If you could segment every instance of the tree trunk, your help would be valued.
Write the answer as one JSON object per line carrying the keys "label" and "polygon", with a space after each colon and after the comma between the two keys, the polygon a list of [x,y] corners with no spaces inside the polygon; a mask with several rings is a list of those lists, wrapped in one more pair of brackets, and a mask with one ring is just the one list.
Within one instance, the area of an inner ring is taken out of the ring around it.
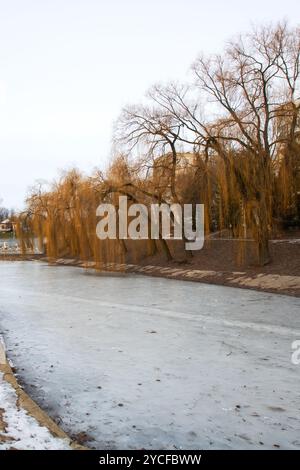
{"label": "tree trunk", "polygon": [[269,242],[268,238],[263,238],[258,241],[258,258],[259,264],[260,266],[264,266],[268,264],[271,260],[269,248]]}

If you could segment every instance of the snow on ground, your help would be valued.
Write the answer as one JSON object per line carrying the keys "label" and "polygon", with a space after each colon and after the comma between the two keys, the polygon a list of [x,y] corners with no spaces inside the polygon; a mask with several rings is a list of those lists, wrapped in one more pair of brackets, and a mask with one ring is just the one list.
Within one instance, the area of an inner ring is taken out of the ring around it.
{"label": "snow on ground", "polygon": [[236,449],[273,448],[300,449],[300,367],[292,364],[292,343],[300,338],[300,300],[290,297],[211,285],[139,276],[98,276],[79,268],[50,266],[37,262],[4,263],[0,263],[0,323],[8,348],[8,355],[12,359],[29,394],[71,435],[84,434],[89,445],[99,449],[179,448],[194,449]]}
{"label": "snow on ground", "polygon": [[41,426],[33,417],[29,416],[25,410],[17,406],[17,396],[15,390],[9,383],[5,381],[1,372],[0,373],[0,450],[8,450],[12,448],[20,450],[70,450],[71,448],[66,440],[53,437],[47,429]]}

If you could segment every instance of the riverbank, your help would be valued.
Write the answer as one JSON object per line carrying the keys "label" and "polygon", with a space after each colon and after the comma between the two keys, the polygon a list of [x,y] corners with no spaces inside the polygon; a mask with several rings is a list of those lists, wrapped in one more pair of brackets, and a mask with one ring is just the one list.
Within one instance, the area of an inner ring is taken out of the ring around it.
{"label": "riverbank", "polygon": [[[292,276],[276,274],[251,273],[236,271],[232,272],[220,271],[212,271],[186,268],[175,263],[165,266],[143,265],[108,263],[101,266],[99,271],[108,272],[106,271],[115,272],[135,273],[144,275],[171,279],[184,280],[239,288],[279,294],[300,297],[300,276]],[[60,259],[55,262],[56,265],[83,267],[87,269],[96,269],[95,263],[91,262],[86,263],[75,260],[65,259]]]}
{"label": "riverbank", "polygon": [[71,440],[49,417],[24,391],[19,385],[11,367],[6,357],[4,342],[0,335],[0,450],[79,450],[83,448]]}
{"label": "riverbank", "polygon": [[[203,250],[193,253],[192,257],[175,261],[166,261],[161,255],[145,258],[142,262],[121,264],[115,263],[109,263],[98,266],[99,270],[135,273],[166,278],[191,281],[247,289],[251,289],[264,292],[275,293],[300,297],[300,238],[291,238],[289,239],[280,239],[271,241],[270,248],[272,262],[265,266],[254,266],[251,256],[251,242],[248,246],[249,251],[247,256],[240,265],[237,263],[239,246],[237,241],[231,240],[214,239],[206,241]],[[59,259],[54,262],[59,265],[70,265],[96,269],[96,264],[92,262],[84,262],[74,259]],[[49,261],[45,258],[41,257],[41,261]]]}
{"label": "riverbank", "polygon": [[239,242],[234,240],[214,239],[206,241],[203,250],[193,253],[193,256],[179,262],[165,262],[162,267],[161,257],[154,257],[146,260],[147,264],[154,266],[155,270],[149,269],[153,276],[157,273],[181,279],[185,279],[226,286],[250,289],[266,292],[296,296],[300,297],[300,236],[298,232],[296,237],[276,239],[270,242],[270,252],[271,258],[270,263],[264,266],[256,266],[254,254],[254,244],[250,241],[246,242],[243,258],[238,262],[240,249]]}
{"label": "riverbank", "polygon": [[[271,262],[265,266],[256,266],[251,256],[251,241],[248,245],[248,253],[241,264],[237,263],[239,246],[236,240],[212,239],[206,241],[203,250],[193,253],[193,256],[182,260],[178,255],[174,261],[167,261],[159,254],[152,257],[148,257],[137,263],[130,261],[124,264],[114,263],[101,264],[97,266],[98,270],[134,273],[138,273],[151,276],[190,281],[241,288],[300,297],[300,237],[296,232],[296,237],[274,240],[270,241]],[[84,262],[73,258],[63,258],[50,262],[53,264],[84,267],[88,269],[96,269],[96,263],[89,261]],[[38,260],[49,262],[48,258],[42,255],[28,255],[24,257],[19,255],[8,254],[0,256],[1,261],[13,261],[24,259],[29,261]]]}

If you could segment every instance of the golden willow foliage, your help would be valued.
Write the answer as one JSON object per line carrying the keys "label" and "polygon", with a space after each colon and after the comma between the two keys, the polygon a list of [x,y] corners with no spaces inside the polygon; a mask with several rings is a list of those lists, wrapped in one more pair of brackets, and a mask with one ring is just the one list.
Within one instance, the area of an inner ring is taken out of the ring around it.
{"label": "golden willow foliage", "polygon": [[206,233],[226,229],[234,239],[254,239],[257,252],[257,262],[264,264],[270,261],[268,241],[279,225],[300,224],[300,130],[299,121],[300,99],[300,28],[290,29],[284,23],[274,26],[258,28],[251,33],[230,42],[222,55],[200,56],[193,65],[194,83],[189,85],[174,83],[153,86],[146,95],[147,102],[124,108],[113,131],[117,156],[106,174],[96,173],[89,178],[74,170],[65,175],[47,191],[37,188],[28,199],[26,213],[21,216],[19,230],[24,249],[32,243],[32,237],[37,236],[42,244],[47,240],[46,249],[50,259],[65,256],[79,257],[85,261],[94,260],[99,265],[104,261],[138,260],[142,257],[162,251],[169,260],[174,256],[174,245],[164,241],[132,242],[119,240],[100,242],[96,236],[96,208],[102,201],[117,204],[119,195],[127,195],[130,201],[148,204],[156,202],[205,204]]}
{"label": "golden willow foliage", "polygon": [[[101,202],[112,203],[118,210],[119,195],[127,195],[129,200],[128,206],[132,203],[140,202],[138,186],[130,182],[130,170],[124,159],[120,157],[113,162],[104,180],[102,173],[97,171],[90,177],[84,177],[75,169],[66,173],[47,190],[39,185],[33,189],[27,200],[27,210],[19,216],[16,232],[18,237],[21,241],[21,247],[24,254],[32,251],[36,240],[40,250],[46,254],[50,262],[62,257],[79,259],[86,263],[95,262],[97,268],[102,268],[104,264],[111,263],[138,262],[143,257],[155,254],[159,251],[165,251],[168,258],[171,258],[164,242],[119,240],[99,240],[96,234],[96,227],[99,220],[96,216],[96,210]],[[140,185],[140,189],[142,192],[144,186]]]}
{"label": "golden willow foliage", "polygon": [[100,242],[96,235],[96,226],[98,221],[96,217],[96,210],[102,199],[101,194],[103,187],[101,174],[99,173],[90,178],[84,177],[75,169],[66,174],[48,190],[44,190],[39,186],[33,189],[31,194],[27,201],[27,211],[20,216],[17,233],[22,242],[23,253],[32,248],[34,239],[37,238],[40,250],[45,250],[50,262],[60,257],[69,257],[78,258],[85,262],[93,260],[97,265],[117,260],[122,263],[124,253],[119,242],[110,241]]}

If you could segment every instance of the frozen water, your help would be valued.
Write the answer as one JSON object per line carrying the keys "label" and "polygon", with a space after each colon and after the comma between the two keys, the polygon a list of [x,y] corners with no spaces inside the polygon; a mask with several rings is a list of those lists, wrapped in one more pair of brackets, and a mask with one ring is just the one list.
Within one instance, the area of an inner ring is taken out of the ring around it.
{"label": "frozen water", "polygon": [[0,262],[0,326],[8,347],[8,355],[13,361],[28,392],[69,434],[86,433],[89,445],[99,449],[180,448],[274,448],[300,448],[300,367],[291,364],[292,342],[300,338],[300,300],[296,298],[204,284],[131,275],[97,275],[79,268],[51,266],[38,262]]}

